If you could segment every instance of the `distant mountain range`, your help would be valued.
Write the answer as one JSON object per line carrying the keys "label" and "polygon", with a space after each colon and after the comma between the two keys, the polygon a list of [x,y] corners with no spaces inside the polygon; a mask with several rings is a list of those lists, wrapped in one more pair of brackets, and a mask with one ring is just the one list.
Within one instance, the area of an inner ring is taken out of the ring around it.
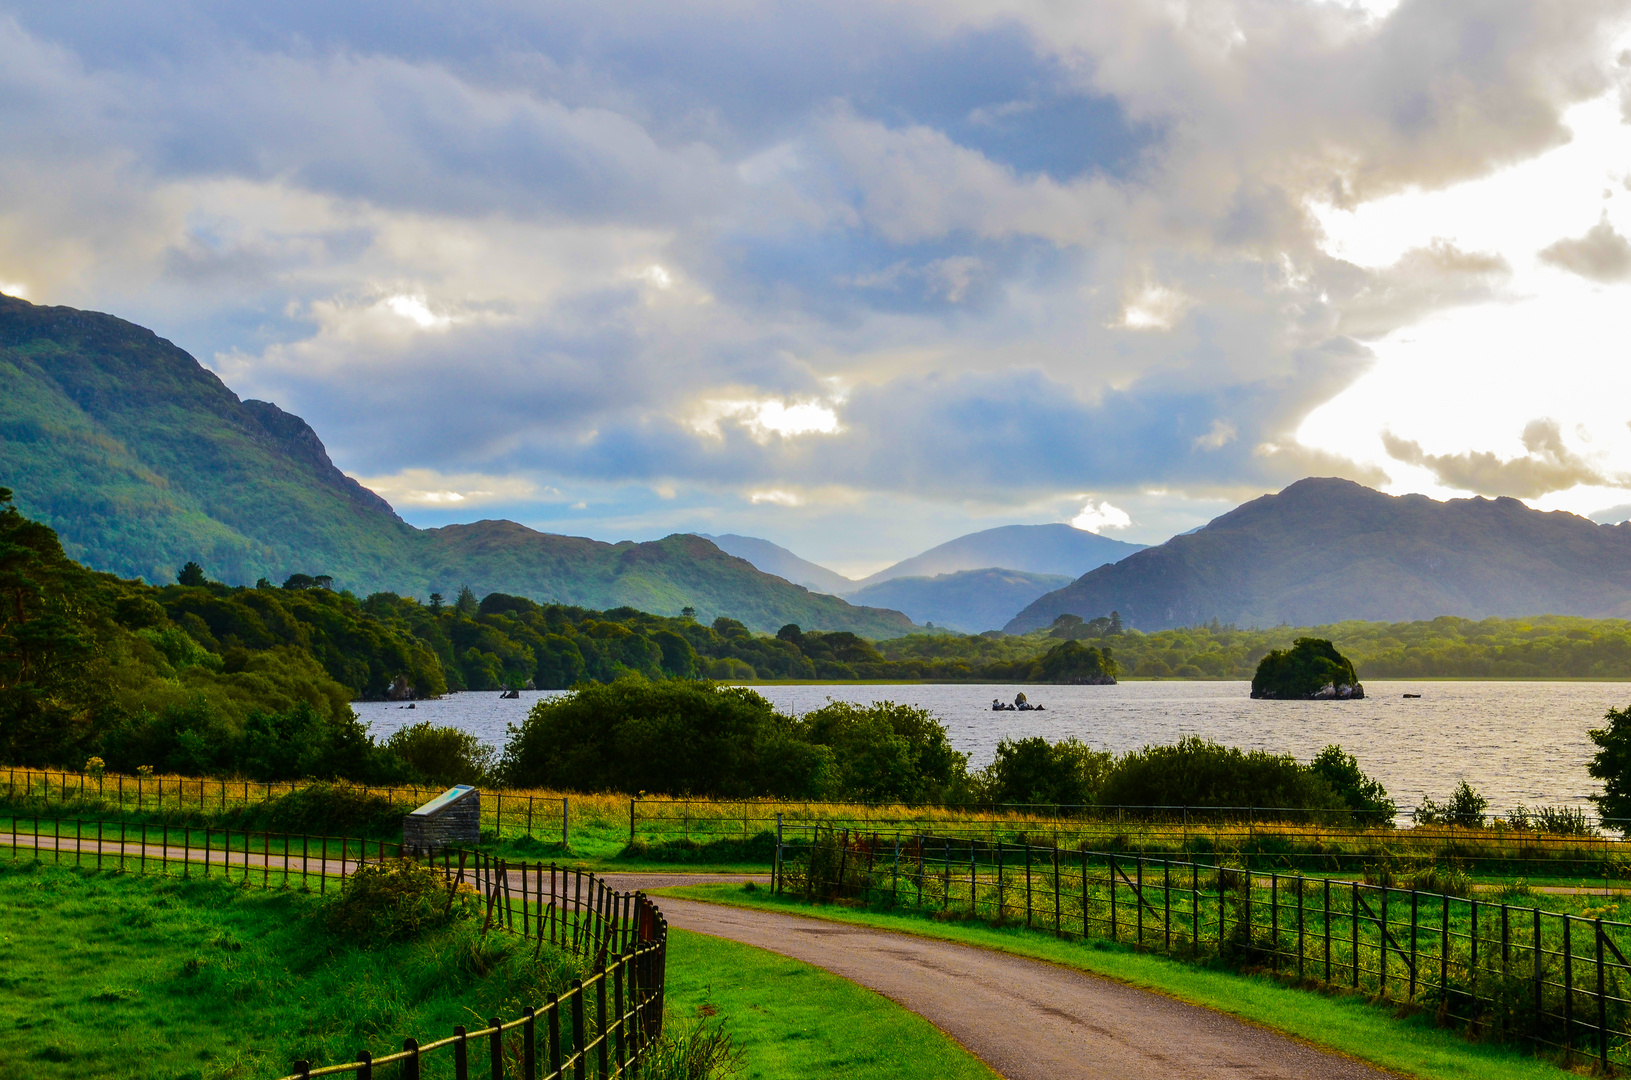
{"label": "distant mountain range", "polygon": [[1115,540],[1063,524],[1001,526],[953,539],[871,575],[855,584],[857,589],[901,577],[929,577],[985,568],[999,568],[1033,574],[1077,576],[1099,566],[1121,560],[1146,546]]}
{"label": "distant mountain range", "polygon": [[1085,571],[1144,549],[1144,545],[1124,543],[1061,524],[1003,526],[956,538],[859,581],[849,579],[766,540],[738,535],[704,536],[729,553],[747,559],[759,569],[812,589],[843,596],[859,603],[897,608],[919,622],[931,621],[946,628],[975,633],[999,628],[1035,598],[1066,583]]}
{"label": "distant mountain range", "polygon": [[785,548],[763,539],[732,534],[717,535],[697,534],[713,543],[724,552],[745,559],[763,572],[775,575],[814,591],[844,597],[858,589],[856,582],[834,571],[802,558]]}
{"label": "distant mountain range", "polygon": [[331,574],[336,586],[362,593],[387,590],[424,597],[468,584],[479,594],[502,592],[601,609],[629,606],[669,616],[690,605],[705,622],[724,614],[766,633],[792,621],[807,629],[846,630],[876,639],[907,633],[913,625],[901,612],[855,606],[765,573],[696,536],[676,535],[649,543],[612,543],[540,533],[509,521],[487,521],[421,531],[404,523],[384,500],[339,471],[308,424],[268,402],[243,401],[181,349],[141,327],[108,315],[29,303],[0,295],[0,485],[15,489],[18,508],[58,530],[69,556],[98,569],[166,584],[189,559],[200,562],[212,578],[235,584],[282,580],[291,573]]}
{"label": "distant mountain range", "polygon": [[1202,528],[1091,571],[1066,587],[1039,597],[1004,627],[1012,634],[1043,627],[1065,612],[1089,618],[1119,610],[1124,623],[1145,632],[1217,621],[1245,626],[1310,626],[1346,620],[1416,621],[1447,615],[1481,618],[1549,614],[1631,618],[1631,523],[1607,526],[1568,513],[1535,511],[1514,498],[1437,501],[1422,495],[1390,496],[1342,479],[1310,478],[1240,506]]}
{"label": "distant mountain range", "polygon": [[972,634],[1000,628],[1037,597],[1071,583],[1068,576],[1029,573],[997,568],[986,568],[925,577],[897,577],[871,585],[849,595],[854,602],[897,609],[909,614],[915,621]]}

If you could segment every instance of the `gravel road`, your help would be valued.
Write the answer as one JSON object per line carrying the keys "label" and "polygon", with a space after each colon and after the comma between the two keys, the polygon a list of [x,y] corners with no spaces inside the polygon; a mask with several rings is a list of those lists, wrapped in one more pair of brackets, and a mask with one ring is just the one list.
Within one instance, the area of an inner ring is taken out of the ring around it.
{"label": "gravel road", "polygon": [[[772,912],[761,912],[664,897],[658,899],[670,926],[745,943],[810,963],[867,987],[924,1016],[1009,1080],[1177,1080],[1225,1078],[1232,1080],[1384,1080],[1393,1074],[1207,1009],[1068,968],[970,946]],[[683,883],[677,880],[652,880],[641,875],[640,888]]]}

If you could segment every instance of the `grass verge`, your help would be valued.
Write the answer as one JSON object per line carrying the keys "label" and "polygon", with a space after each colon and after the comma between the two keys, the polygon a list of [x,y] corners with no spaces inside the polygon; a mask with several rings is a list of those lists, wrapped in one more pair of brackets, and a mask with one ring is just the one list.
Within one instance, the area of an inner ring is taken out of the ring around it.
{"label": "grass verge", "polygon": [[1038,932],[858,908],[818,905],[731,885],[703,885],[660,890],[657,894],[874,927],[992,949],[1082,970],[1210,1008],[1406,1075],[1431,1080],[1556,1080],[1569,1074],[1517,1047],[1469,1042],[1455,1031],[1437,1027],[1425,1015],[1402,1015],[1396,1004],[1378,1004],[1356,996],[1298,989],[1270,977],[1192,965],[1105,942],[1069,942]]}
{"label": "grass verge", "polygon": [[283,1076],[298,1057],[325,1064],[352,1059],[364,1047],[378,1054],[400,1049],[405,1033],[424,1039],[451,1033],[454,1024],[480,1025],[482,1016],[513,1015],[577,975],[575,959],[559,953],[533,966],[530,943],[504,934],[479,935],[479,921],[470,917],[408,941],[367,945],[327,929],[318,897],[296,891],[264,891],[225,883],[24,864],[0,867],[0,1075],[12,1080],[100,1077],[190,1080]]}
{"label": "grass verge", "polygon": [[745,1054],[741,1078],[841,1077],[851,1080],[993,1080],[997,1075],[928,1021],[871,991],[819,968],[750,946],[670,928],[667,997],[671,1023],[704,1016],[722,1024]]}

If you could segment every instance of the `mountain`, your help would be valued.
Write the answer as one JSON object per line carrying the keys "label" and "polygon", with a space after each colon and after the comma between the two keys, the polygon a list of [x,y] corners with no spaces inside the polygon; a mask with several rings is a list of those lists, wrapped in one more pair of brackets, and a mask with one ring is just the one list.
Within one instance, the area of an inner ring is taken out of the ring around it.
{"label": "mountain", "polygon": [[601,609],[632,607],[671,616],[690,605],[705,622],[723,614],[769,634],[791,621],[806,629],[843,630],[875,638],[907,633],[913,624],[899,612],[857,607],[766,574],[698,537],[679,535],[648,543],[611,543],[541,533],[512,522],[488,521],[421,531],[401,521],[387,502],[335,468],[318,436],[304,421],[267,402],[243,401],[186,352],[142,327],[106,314],[43,306],[0,295],[0,485],[14,489],[19,510],[57,530],[68,556],[95,569],[166,584],[189,559],[199,561],[214,580],[249,585],[262,576],[279,583],[292,573],[329,574],[337,587],[357,592],[454,593],[460,585]]}
{"label": "mountain", "polygon": [[1077,576],[1103,564],[1115,562],[1145,548],[1141,545],[1114,540],[1062,524],[1004,526],[962,536],[889,567],[857,583],[858,589],[902,576],[926,577],[984,568],[999,567],[1034,574]]}
{"label": "mountain", "polygon": [[1450,614],[1474,619],[1546,614],[1631,618],[1631,524],[1602,525],[1568,513],[1537,511],[1512,498],[1437,501],[1422,495],[1390,496],[1338,478],[1310,478],[1236,508],[1200,529],[1089,572],[1065,588],[1038,598],[1004,628],[1012,634],[1047,626],[1063,612],[1090,618],[1117,610],[1127,625],[1148,631],[1219,621],[1244,626],[1308,626],[1348,620],[1414,621]]}
{"label": "mountain", "polygon": [[900,612],[859,606],[764,573],[747,560],[726,553],[702,536],[675,533],[659,541],[610,543],[541,533],[509,521],[483,521],[425,530],[431,548],[426,560],[426,580],[469,582],[476,595],[502,592],[602,609],[631,608],[672,617],[687,605],[696,608],[699,621],[708,622],[722,614],[740,620],[753,630],[771,634],[790,622],[806,629],[845,630],[870,638],[888,638],[912,632],[912,620]]}
{"label": "mountain", "polygon": [[15,488],[20,509],[58,530],[68,556],[101,570],[168,582],[183,563],[194,558],[224,580],[253,582],[261,574],[278,579],[319,566],[341,581],[382,583],[378,570],[404,565],[415,545],[415,530],[403,523],[386,502],[334,468],[315,433],[301,420],[265,402],[243,402],[188,354],[149,330],[107,315],[31,304],[0,295],[0,484]]}
{"label": "mountain", "polygon": [[849,597],[855,603],[899,609],[918,623],[929,622],[969,634],[1000,628],[1037,597],[1071,583],[1069,576],[1028,573],[988,567],[928,577],[898,577],[865,587]]}
{"label": "mountain", "polygon": [[766,540],[732,534],[718,535],[696,534],[710,541],[722,551],[746,560],[761,571],[778,576],[814,591],[840,596],[853,592],[857,586],[854,581],[824,567],[801,558],[789,550]]}

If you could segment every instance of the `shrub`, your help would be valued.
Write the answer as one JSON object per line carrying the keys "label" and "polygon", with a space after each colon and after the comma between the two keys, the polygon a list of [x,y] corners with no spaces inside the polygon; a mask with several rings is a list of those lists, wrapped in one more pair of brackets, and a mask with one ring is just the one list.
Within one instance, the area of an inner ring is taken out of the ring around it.
{"label": "shrub", "polygon": [[804,742],[797,724],[751,690],[693,681],[669,680],[654,682],[631,676],[608,685],[585,685],[567,696],[537,703],[519,728],[513,727],[499,766],[500,776],[511,785],[582,791],[640,791],[734,798],[767,795],[802,797],[832,789],[833,754],[829,748]]}
{"label": "shrub", "polygon": [[1445,824],[1469,828],[1478,828],[1484,825],[1484,814],[1489,802],[1463,779],[1455,789],[1446,803],[1440,804],[1429,797],[1424,797],[1412,816],[1418,824]]}
{"label": "shrub", "polygon": [[384,744],[386,751],[395,754],[420,779],[430,784],[449,785],[460,784],[481,785],[489,779],[496,764],[496,752],[472,734],[455,728],[435,725],[427,721],[402,728],[391,735]]}
{"label": "shrub", "polygon": [[1352,811],[1355,824],[1391,825],[1397,812],[1396,804],[1388,796],[1385,788],[1360,770],[1355,757],[1344,752],[1339,745],[1328,745],[1310,762],[1308,768],[1324,780]]}
{"label": "shrub", "polygon": [[337,896],[328,903],[323,916],[331,933],[366,944],[409,940],[475,911],[475,901],[467,894],[452,894],[441,873],[410,860],[365,864],[346,877]]}
{"label": "shrub", "polygon": [[1048,803],[1066,805],[1080,805],[1094,802],[1112,763],[1111,754],[1093,750],[1073,737],[1051,745],[1041,736],[1014,741],[1005,739],[999,742],[993,762],[981,774],[984,798],[996,803]]}
{"label": "shrub", "polygon": [[798,730],[809,743],[831,749],[834,763],[830,781],[831,793],[850,798],[912,802],[953,802],[967,793],[967,756],[951,749],[944,726],[926,709],[884,701],[868,705],[833,702],[804,716]]}
{"label": "shrub", "polygon": [[1604,819],[1619,819],[1622,832],[1631,832],[1631,794],[1631,706],[1624,709],[1609,709],[1605,715],[1605,727],[1587,732],[1598,748],[1587,770],[1590,776],[1603,782],[1603,793],[1592,797]]}
{"label": "shrub", "polygon": [[1260,750],[1246,752],[1190,735],[1171,746],[1150,746],[1128,753],[1114,763],[1100,791],[1100,802],[1113,806],[1274,807],[1295,810],[1346,809],[1346,804],[1323,776],[1286,755],[1276,755]]}
{"label": "shrub", "polygon": [[316,783],[291,791],[272,800],[266,805],[266,824],[269,829],[287,833],[339,836],[360,836],[390,833],[400,828],[402,817],[413,808],[410,804],[399,803],[386,796],[346,782]]}

